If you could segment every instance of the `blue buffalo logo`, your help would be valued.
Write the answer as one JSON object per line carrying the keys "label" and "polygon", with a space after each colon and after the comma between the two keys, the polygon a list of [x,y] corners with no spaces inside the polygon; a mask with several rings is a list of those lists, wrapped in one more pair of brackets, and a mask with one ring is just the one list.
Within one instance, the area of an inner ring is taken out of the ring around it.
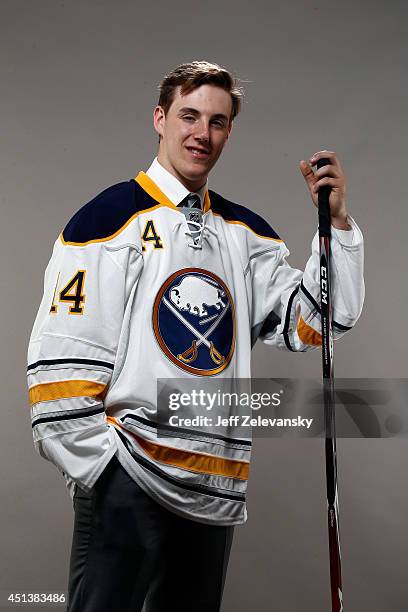
{"label": "blue buffalo logo", "polygon": [[180,368],[193,374],[210,376],[217,374],[225,369],[231,360],[235,345],[235,322],[234,307],[231,295],[225,283],[213,273],[199,268],[186,268],[175,273],[167,279],[160,289],[156,297],[153,309],[153,328],[159,345],[168,358]]}

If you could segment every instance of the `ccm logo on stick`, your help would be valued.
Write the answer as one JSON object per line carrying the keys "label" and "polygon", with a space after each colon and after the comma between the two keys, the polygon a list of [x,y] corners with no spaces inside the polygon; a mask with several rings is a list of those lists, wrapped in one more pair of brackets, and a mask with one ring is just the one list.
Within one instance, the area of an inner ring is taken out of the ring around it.
{"label": "ccm logo on stick", "polygon": [[327,278],[327,267],[325,266],[321,266],[321,302],[327,305],[327,293],[328,289]]}

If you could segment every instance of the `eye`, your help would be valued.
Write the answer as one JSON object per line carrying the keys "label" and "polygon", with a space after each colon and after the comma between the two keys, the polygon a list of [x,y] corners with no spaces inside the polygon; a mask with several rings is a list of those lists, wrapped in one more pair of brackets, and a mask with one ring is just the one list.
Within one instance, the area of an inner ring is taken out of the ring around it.
{"label": "eye", "polygon": [[213,123],[213,125],[217,126],[215,127],[219,127],[221,128],[225,127],[225,125],[224,121],[220,120],[215,120],[211,122]]}
{"label": "eye", "polygon": [[181,118],[184,118],[182,119],[188,122],[191,122],[195,120],[195,118],[191,115],[185,115]]}

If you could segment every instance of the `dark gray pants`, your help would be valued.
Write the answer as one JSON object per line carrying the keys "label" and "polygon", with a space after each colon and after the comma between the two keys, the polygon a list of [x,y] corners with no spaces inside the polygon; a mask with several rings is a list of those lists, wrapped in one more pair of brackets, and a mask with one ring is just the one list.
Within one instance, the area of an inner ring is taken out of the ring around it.
{"label": "dark gray pants", "polygon": [[212,526],[199,523],[182,518],[170,512],[150,498],[129,476],[114,456],[89,495],[77,487],[74,498],[75,519],[70,566],[67,612],[140,612],[145,602],[147,612],[219,612],[233,534],[233,527]]}

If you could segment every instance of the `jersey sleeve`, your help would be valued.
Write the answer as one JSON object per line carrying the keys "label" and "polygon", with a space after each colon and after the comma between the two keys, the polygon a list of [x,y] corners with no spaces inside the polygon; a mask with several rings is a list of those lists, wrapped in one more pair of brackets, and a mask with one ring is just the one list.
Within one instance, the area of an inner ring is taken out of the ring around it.
{"label": "jersey sleeve", "polygon": [[[262,250],[258,244],[259,254],[252,254],[251,268],[254,297],[252,337],[254,343],[258,337],[267,344],[275,346],[280,349],[294,351],[307,351],[321,345],[320,287],[319,266],[319,240],[317,232],[312,243],[312,252],[303,272],[290,266],[286,259],[290,252],[284,243],[269,246]],[[363,238],[360,230],[355,221],[351,219],[352,230],[346,232],[332,228],[331,252],[333,339],[339,338],[354,326],[361,314],[364,298],[363,261]]]}
{"label": "jersey sleeve", "polygon": [[[140,248],[116,237],[105,239],[92,239],[93,226],[100,224],[98,214],[85,211],[75,217],[56,241],[45,275],[43,296],[29,341],[27,370],[32,429],[35,448],[41,456],[53,463],[69,482],[75,482],[87,491],[92,487],[116,450],[113,433],[105,422],[104,399],[114,372],[117,349],[125,315],[129,309],[143,263]],[[81,232],[80,241],[74,242]]]}

